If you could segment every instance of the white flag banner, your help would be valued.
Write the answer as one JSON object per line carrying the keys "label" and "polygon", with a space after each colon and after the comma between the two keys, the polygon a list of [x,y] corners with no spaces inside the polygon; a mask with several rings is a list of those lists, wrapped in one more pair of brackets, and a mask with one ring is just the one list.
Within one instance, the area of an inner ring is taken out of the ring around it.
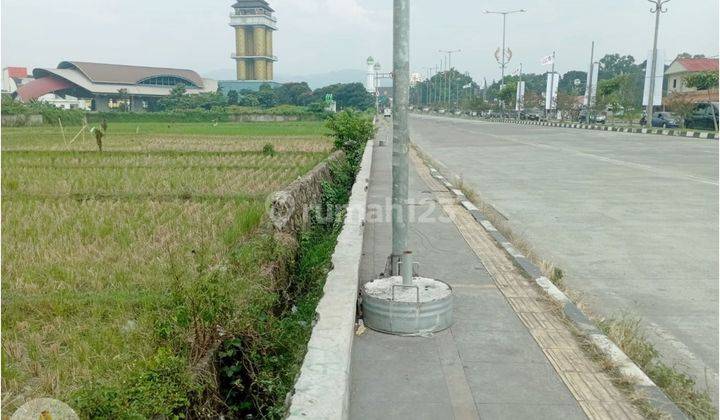
{"label": "white flag banner", "polygon": [[[586,90],[583,101],[584,105],[588,106],[593,107],[596,101],[599,69],[599,62],[594,62],[592,66],[591,71],[587,76],[586,85]],[[592,73],[592,79],[590,78]],[[590,88],[588,91],[588,86]]]}
{"label": "white flag banner", "polygon": [[[658,106],[662,105],[662,100],[664,73],[664,50],[657,50],[657,60],[655,81],[653,99],[653,106]],[[642,106],[648,106],[650,85],[652,61],[652,50],[648,51],[646,69],[644,88],[643,99]]]}
{"label": "white flag banner", "polygon": [[512,71],[511,75],[513,76],[517,76],[521,74],[521,67],[518,67]]}
{"label": "white flag banner", "polygon": [[544,66],[548,65],[552,65],[554,63],[554,59],[555,60],[553,55],[549,55],[542,58],[541,63]]}
{"label": "white flag banner", "polygon": [[550,110],[555,109],[557,102],[558,88],[560,80],[560,76],[559,73],[548,73],[547,76],[546,92],[545,99],[545,109]]}
{"label": "white flag banner", "polygon": [[520,111],[524,110],[524,103],[525,87],[525,83],[524,81],[520,81],[517,85],[516,94],[516,105],[515,109],[516,111]]}

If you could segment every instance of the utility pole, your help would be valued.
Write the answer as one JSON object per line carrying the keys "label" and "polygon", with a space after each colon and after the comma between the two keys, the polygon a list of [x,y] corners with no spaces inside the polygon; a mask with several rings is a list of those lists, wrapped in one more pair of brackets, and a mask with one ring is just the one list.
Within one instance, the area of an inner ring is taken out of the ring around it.
{"label": "utility pole", "polygon": [[588,82],[586,88],[587,97],[586,112],[586,123],[590,125],[590,116],[592,104],[593,80],[594,74],[594,40],[591,45],[591,54],[590,67],[588,75]]}
{"label": "utility pole", "polygon": [[652,65],[650,72],[650,76],[647,108],[646,109],[647,119],[651,124],[654,105],[654,96],[657,62],[657,48],[660,18],[661,13],[667,12],[667,9],[663,9],[664,4],[671,0],[648,0],[648,2],[652,3],[654,7],[650,12],[655,14],[655,23],[652,56],[652,63],[647,63],[646,65]]}
{"label": "utility pole", "polygon": [[446,73],[447,85],[447,99],[448,107],[450,106],[451,98],[451,89],[452,73],[451,75],[452,67],[452,54],[461,52],[460,48],[455,50],[439,50],[439,52],[447,54],[447,62],[448,72]]}

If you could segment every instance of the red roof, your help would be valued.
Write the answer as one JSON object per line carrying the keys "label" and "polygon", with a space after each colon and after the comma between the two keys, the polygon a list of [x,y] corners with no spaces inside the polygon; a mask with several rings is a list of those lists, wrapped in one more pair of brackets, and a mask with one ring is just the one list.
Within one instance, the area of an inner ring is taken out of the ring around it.
{"label": "red roof", "polygon": [[43,77],[38,79],[37,79],[18,87],[16,94],[22,102],[27,102],[38,98],[46,94],[73,87],[74,85],[68,81],[63,79],[50,77]]}
{"label": "red roof", "polygon": [[696,59],[678,59],[679,64],[681,64],[687,71],[692,72],[714,71],[718,71],[719,66],[718,63],[718,59],[714,58],[700,58]]}
{"label": "red roof", "polygon": [[10,78],[15,78],[19,79],[26,78],[28,75],[27,68],[23,67],[7,67],[8,74]]}

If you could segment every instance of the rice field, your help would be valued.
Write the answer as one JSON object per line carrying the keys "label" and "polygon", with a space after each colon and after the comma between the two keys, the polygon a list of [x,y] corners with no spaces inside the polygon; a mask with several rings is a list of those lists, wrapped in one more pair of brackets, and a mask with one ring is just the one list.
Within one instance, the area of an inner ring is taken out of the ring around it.
{"label": "rice field", "polygon": [[[85,135],[68,144],[80,127],[65,127],[65,140],[57,127],[2,129],[2,407],[11,410],[29,398],[48,396],[65,399],[83,386],[129,372],[174,338],[158,333],[168,321],[177,290],[178,271],[188,270],[189,262],[199,261],[212,268],[223,264],[232,245],[247,238],[261,221],[267,197],[316,165],[329,154],[332,144],[325,136],[322,122],[299,122],[295,123],[195,124],[122,123],[110,125],[102,153],[96,151],[95,140]],[[239,305],[253,283],[249,280],[236,286],[235,303]],[[273,145],[275,156],[263,154],[265,144]]]}

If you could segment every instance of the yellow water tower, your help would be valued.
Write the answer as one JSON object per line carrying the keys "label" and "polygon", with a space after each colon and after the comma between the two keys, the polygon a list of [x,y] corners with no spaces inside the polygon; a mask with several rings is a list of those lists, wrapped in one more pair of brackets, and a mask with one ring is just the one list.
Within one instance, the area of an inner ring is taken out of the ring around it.
{"label": "yellow water tower", "polygon": [[239,0],[232,6],[234,10],[231,14],[230,26],[234,27],[236,32],[236,52],[231,57],[236,61],[237,75],[237,80],[249,80],[270,81],[274,78],[273,65],[277,59],[273,54],[273,34],[277,29],[277,19],[273,16],[274,11],[265,0]]}

